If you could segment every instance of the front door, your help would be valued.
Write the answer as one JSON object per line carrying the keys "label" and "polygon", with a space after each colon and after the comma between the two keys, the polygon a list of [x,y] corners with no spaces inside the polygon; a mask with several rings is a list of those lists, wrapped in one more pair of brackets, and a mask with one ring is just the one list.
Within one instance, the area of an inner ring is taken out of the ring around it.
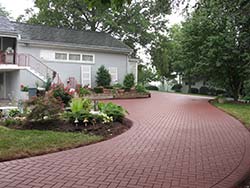
{"label": "front door", "polygon": [[5,73],[0,73],[0,99],[4,99],[6,97],[5,94]]}

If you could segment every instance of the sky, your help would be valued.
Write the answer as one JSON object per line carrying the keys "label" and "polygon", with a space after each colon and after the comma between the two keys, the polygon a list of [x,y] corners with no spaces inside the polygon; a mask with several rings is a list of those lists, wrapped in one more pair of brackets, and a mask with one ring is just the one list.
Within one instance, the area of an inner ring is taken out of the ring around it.
{"label": "sky", "polygon": [[4,7],[5,7],[7,11],[11,13],[11,18],[12,16],[15,20],[19,15],[24,14],[24,11],[25,9],[33,7],[34,3],[33,4],[33,0],[0,0],[0,4]]}
{"label": "sky", "polygon": [[[19,15],[24,14],[25,10],[24,12],[25,9],[33,7],[34,3],[34,0],[0,0],[0,4],[4,7],[5,7],[7,11],[11,13],[11,18],[12,16],[15,20]],[[172,25],[178,23],[180,23],[183,19],[183,18],[180,13],[180,11],[177,11],[177,13],[175,13],[169,16],[169,21],[171,26]]]}

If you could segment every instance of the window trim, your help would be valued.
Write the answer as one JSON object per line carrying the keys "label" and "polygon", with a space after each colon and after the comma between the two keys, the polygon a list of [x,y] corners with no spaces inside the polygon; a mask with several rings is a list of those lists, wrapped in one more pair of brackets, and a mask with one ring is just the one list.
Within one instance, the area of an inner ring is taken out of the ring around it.
{"label": "window trim", "polygon": [[[110,76],[111,74],[111,82],[114,83],[118,83],[119,80],[118,75],[118,67],[110,67],[108,68],[109,72]],[[116,71],[116,80],[112,80],[112,74],[110,73],[110,69],[115,69]]]}
{"label": "window trim", "polygon": [[[68,57],[68,54],[63,52],[55,52],[54,55],[54,59],[56,60],[63,61],[67,61]],[[66,59],[56,59],[56,54],[66,54]]]}
{"label": "window trim", "polygon": [[[81,54],[77,53],[68,53],[68,61],[75,61],[80,62],[81,60]],[[80,57],[80,59],[78,60],[70,60],[70,55],[79,55]]]}
{"label": "window trim", "polygon": [[89,72],[89,80],[87,81],[91,82],[89,84],[90,88],[92,85],[92,66],[90,65],[81,65],[80,71],[81,69],[80,75],[81,73],[81,85],[84,86],[83,83],[84,79],[83,81],[83,74],[88,72],[84,72],[83,70],[84,66],[88,66],[89,70],[88,74]]}
{"label": "window trim", "polygon": [[[54,56],[53,59],[53,60],[57,62],[72,63],[70,62],[75,63],[77,63],[84,64],[82,63],[86,64],[84,63],[89,64],[95,64],[95,54],[91,53],[80,53],[69,51],[68,52],[62,51],[53,51]],[[62,53],[67,54],[67,58],[66,60],[56,59],[55,57],[56,53]],[[69,54],[80,55],[80,59],[79,61],[77,60],[69,60]],[[82,58],[83,55],[88,55],[93,57],[93,61],[83,61]]]}

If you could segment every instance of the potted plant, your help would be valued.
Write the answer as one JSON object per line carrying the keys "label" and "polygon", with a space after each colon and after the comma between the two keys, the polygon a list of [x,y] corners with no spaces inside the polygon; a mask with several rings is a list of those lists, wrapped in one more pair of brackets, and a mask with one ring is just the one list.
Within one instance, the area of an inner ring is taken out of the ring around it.
{"label": "potted plant", "polygon": [[20,98],[23,100],[28,100],[29,99],[29,95],[28,90],[29,92],[29,87],[24,85],[21,85],[21,94]]}
{"label": "potted plant", "polygon": [[14,50],[10,47],[8,47],[5,52],[5,62],[11,64],[15,63],[14,62]]}

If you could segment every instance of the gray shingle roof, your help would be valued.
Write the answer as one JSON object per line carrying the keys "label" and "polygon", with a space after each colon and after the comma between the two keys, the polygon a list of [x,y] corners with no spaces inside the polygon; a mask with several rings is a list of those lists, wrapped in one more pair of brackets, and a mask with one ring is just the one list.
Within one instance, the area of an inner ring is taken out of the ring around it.
{"label": "gray shingle roof", "polygon": [[89,46],[96,46],[105,48],[116,49],[122,51],[131,51],[131,49],[126,45],[120,41],[114,38],[108,34],[99,32],[84,31],[76,30],[61,28],[52,27],[41,25],[35,25],[20,23],[12,22],[12,23],[16,30],[18,30],[21,35],[22,40],[39,41],[51,42],[52,43],[73,44]]}
{"label": "gray shingle roof", "polygon": [[15,32],[15,30],[12,24],[8,19],[9,18],[3,17],[5,16],[0,16],[0,31],[3,32],[11,33]]}

